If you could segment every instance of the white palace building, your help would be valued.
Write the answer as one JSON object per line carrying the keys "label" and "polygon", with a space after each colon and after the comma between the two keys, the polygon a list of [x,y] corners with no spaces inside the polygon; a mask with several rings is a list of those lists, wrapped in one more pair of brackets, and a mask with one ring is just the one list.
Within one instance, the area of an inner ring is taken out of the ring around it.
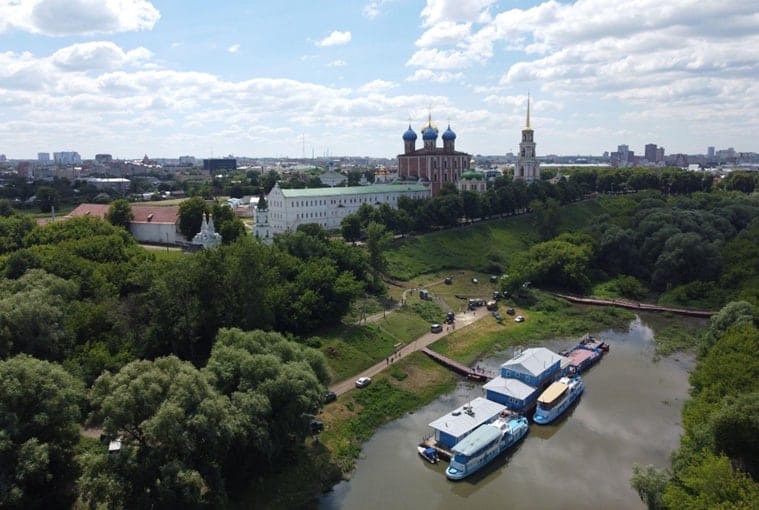
{"label": "white palace building", "polygon": [[362,204],[368,204],[375,207],[385,203],[396,209],[398,200],[402,195],[413,199],[430,198],[431,190],[423,184],[376,184],[364,186],[300,189],[281,189],[277,183],[266,197],[267,209],[256,211],[255,237],[267,242],[275,235],[287,232],[295,232],[300,225],[315,223],[327,230],[339,230],[343,219],[348,215],[356,213]]}

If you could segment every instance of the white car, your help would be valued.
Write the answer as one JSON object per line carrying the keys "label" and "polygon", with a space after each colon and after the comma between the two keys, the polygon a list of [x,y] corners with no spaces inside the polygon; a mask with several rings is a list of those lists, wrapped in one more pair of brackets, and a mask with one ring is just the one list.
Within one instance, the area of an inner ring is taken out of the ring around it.
{"label": "white car", "polygon": [[526,319],[523,316],[519,315],[518,314],[515,318],[515,321],[518,322],[522,322]]}
{"label": "white car", "polygon": [[369,377],[362,377],[357,380],[356,379],[355,386],[358,388],[363,388],[367,386],[371,383],[371,378]]}

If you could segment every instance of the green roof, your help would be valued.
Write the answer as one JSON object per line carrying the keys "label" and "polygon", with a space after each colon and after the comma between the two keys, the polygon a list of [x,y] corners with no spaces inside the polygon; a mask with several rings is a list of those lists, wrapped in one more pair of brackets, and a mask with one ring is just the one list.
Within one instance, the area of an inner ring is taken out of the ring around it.
{"label": "green roof", "polygon": [[344,196],[388,193],[402,191],[418,192],[427,190],[426,186],[419,184],[375,184],[377,185],[362,186],[323,188],[295,189],[280,189],[285,198],[301,198],[331,196]]}
{"label": "green roof", "polygon": [[474,179],[481,180],[485,178],[484,174],[481,172],[473,170],[469,171],[468,171],[461,174],[461,179]]}

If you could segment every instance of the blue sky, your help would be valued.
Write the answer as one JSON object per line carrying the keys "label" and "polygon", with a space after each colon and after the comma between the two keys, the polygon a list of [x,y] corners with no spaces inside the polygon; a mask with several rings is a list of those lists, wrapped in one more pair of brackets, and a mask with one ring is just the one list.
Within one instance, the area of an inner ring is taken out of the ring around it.
{"label": "blue sky", "polygon": [[745,0],[580,0],[575,2],[486,0],[164,0],[0,0],[0,152],[10,158],[34,158],[38,152],[77,151],[86,159],[103,152],[120,158],[197,156],[308,157],[312,155],[393,157],[403,150],[401,135],[410,123],[417,132],[429,114],[441,129],[449,123],[457,135],[457,149],[474,154],[503,154],[517,150],[529,91],[538,154],[597,155],[624,143],[640,154],[646,142],[664,146],[666,152],[705,153],[707,146],[759,152],[759,3]]}

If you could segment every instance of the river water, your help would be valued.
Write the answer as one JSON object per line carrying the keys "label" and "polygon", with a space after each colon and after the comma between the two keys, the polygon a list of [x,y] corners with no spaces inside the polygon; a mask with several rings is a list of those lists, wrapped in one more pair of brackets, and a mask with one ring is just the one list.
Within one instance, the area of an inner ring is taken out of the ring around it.
{"label": "river water", "polygon": [[[364,446],[351,479],[340,483],[318,501],[320,509],[415,509],[487,510],[503,508],[518,509],[645,509],[629,482],[634,463],[668,466],[670,452],[678,447],[681,432],[680,411],[688,392],[688,373],[694,363],[691,356],[677,355],[653,362],[653,333],[643,322],[634,320],[627,331],[605,331],[599,335],[611,344],[610,352],[597,364],[582,375],[587,386],[578,403],[560,420],[549,426],[530,425],[530,431],[522,442],[467,479],[457,482],[447,481],[444,472],[448,462],[431,465],[418,456],[415,446],[430,429],[428,423],[477,396],[484,396],[481,386],[465,383],[430,404],[379,429]],[[495,371],[513,352],[505,352],[481,362],[481,366]],[[539,345],[558,351],[577,342],[565,340],[544,342]]]}

